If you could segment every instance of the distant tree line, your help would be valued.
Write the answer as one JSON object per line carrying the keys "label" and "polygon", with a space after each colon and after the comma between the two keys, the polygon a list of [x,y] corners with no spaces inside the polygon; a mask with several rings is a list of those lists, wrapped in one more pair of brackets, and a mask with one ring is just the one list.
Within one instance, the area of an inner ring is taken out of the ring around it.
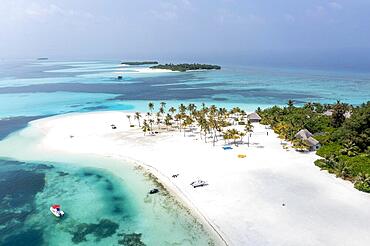
{"label": "distant tree line", "polygon": [[184,72],[190,70],[220,70],[221,68],[222,67],[217,65],[201,64],[196,63],[190,64],[185,63],[181,64],[175,64],[169,63],[171,64],[161,64],[154,66],[153,66],[150,68],[157,69],[165,69],[173,71],[177,71]]}
{"label": "distant tree line", "polygon": [[[327,170],[339,177],[353,182],[356,188],[362,191],[370,192],[370,102],[368,102],[356,107],[339,102],[331,105],[325,105],[318,103],[307,103],[302,107],[295,107],[292,100],[290,100],[287,107],[280,107],[276,106],[263,110],[257,110],[257,112],[262,118],[261,123],[270,125],[281,138],[294,142],[298,140],[293,137],[300,129],[306,129],[310,131],[322,146],[316,153],[323,158],[316,161],[315,164],[321,168]],[[324,113],[329,111],[330,114]]]}
{"label": "distant tree line", "polygon": [[131,62],[123,61],[125,62],[121,62],[121,64],[128,65],[149,65],[158,64],[158,62],[156,61],[139,61]]}

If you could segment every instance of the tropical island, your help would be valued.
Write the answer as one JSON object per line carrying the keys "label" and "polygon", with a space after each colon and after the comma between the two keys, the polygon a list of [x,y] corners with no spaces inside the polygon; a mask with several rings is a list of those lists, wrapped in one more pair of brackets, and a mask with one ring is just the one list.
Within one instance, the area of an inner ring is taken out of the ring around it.
{"label": "tropical island", "polygon": [[[181,201],[193,216],[204,225],[205,230],[219,236],[215,245],[241,245],[245,242],[260,242],[261,237],[287,245],[296,245],[305,235],[316,235],[323,245],[337,245],[348,238],[346,225],[357,225],[351,233],[360,240],[358,245],[366,245],[370,218],[370,213],[365,208],[369,203],[369,166],[369,126],[370,102],[356,107],[339,102],[329,105],[308,102],[303,106],[295,106],[292,100],[284,107],[274,107],[248,112],[239,107],[227,108],[203,104],[176,104],[169,105],[165,102],[148,102],[148,110],[134,112],[112,111],[61,115],[34,121],[19,134],[10,136],[3,144],[8,141],[25,144],[22,148],[37,158],[48,152],[47,160],[57,161],[60,156],[88,154],[120,161],[128,161],[125,165],[111,165],[98,161],[94,167],[110,170],[121,177],[125,172],[124,166],[131,165],[133,169],[151,176],[156,182],[151,188],[156,188],[157,194],[148,195],[149,190],[143,192],[146,201],[157,201],[158,196],[171,196]],[[307,236],[308,245],[316,245],[317,239]],[[7,156],[12,157],[14,152],[5,148],[0,148]],[[347,222],[338,227],[338,218],[345,217]],[[259,235],[248,234],[251,225]],[[345,180],[335,178],[321,168],[333,173]],[[361,192],[353,188],[353,184],[347,181],[352,181]],[[328,226],[322,227],[323,219]],[[299,236],[291,238],[292,232]]]}
{"label": "tropical island", "polygon": [[132,62],[128,61],[121,62],[122,65],[151,65],[158,64],[158,62],[156,61],[130,61]]}
{"label": "tropical island", "polygon": [[151,66],[150,68],[155,69],[164,69],[174,71],[185,72],[191,70],[220,70],[221,68],[221,66],[217,65],[201,64],[197,63],[190,64],[186,63],[180,64],[175,64],[169,63],[171,64],[160,64],[155,66]]}

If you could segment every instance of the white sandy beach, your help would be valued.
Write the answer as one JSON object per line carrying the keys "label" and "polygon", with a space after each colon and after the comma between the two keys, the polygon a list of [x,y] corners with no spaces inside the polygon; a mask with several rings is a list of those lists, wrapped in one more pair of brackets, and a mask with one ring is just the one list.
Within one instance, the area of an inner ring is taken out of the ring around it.
{"label": "white sandy beach", "polygon": [[[196,210],[207,219],[230,245],[310,245],[314,246],[323,245],[366,246],[370,241],[370,195],[354,189],[351,183],[337,178],[315,166],[313,162],[318,157],[313,153],[302,154],[293,150],[285,151],[277,137],[270,129],[267,137],[265,126],[255,124],[250,147],[243,145],[227,151],[220,148],[224,142],[220,141],[216,147],[199,139],[199,134],[183,136],[180,132],[166,132],[153,136],[145,136],[138,127],[130,128],[126,114],[121,112],[100,112],[96,113],[73,114],[42,119],[32,122],[29,126],[43,132],[42,140],[36,147],[44,151],[56,151],[60,153],[90,153],[132,160],[147,166],[151,170],[172,190],[182,198],[186,204]],[[190,186],[191,182],[198,179],[206,180],[210,185],[195,189]],[[246,154],[247,158],[241,159],[237,158],[237,154]],[[118,129],[111,129],[110,124],[115,124]],[[179,174],[178,178],[172,178],[172,174]],[[132,116],[131,122],[138,125]]]}
{"label": "white sandy beach", "polygon": [[149,67],[130,67],[129,65],[125,65],[121,64],[117,70],[116,68],[116,72],[113,73],[118,74],[122,74],[122,72],[124,72],[130,74],[144,74],[161,73],[178,73],[178,71],[173,71],[166,69],[157,69],[159,68],[154,69]]}

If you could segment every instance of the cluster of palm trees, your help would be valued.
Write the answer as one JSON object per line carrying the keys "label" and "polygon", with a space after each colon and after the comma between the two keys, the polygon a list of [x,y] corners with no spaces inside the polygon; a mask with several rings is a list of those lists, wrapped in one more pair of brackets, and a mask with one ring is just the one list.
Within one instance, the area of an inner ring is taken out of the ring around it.
{"label": "cluster of palm trees", "polygon": [[[200,139],[204,139],[205,143],[208,139],[212,139],[213,146],[221,137],[227,144],[231,140],[235,145],[239,139],[242,143],[244,136],[248,135],[248,147],[249,145],[249,138],[253,130],[253,126],[246,118],[247,114],[238,107],[228,110],[225,108],[218,108],[214,105],[207,107],[203,102],[199,110],[196,105],[191,103],[187,105],[180,104],[178,108],[170,107],[167,111],[165,102],[161,102],[159,106],[158,112],[154,113],[155,104],[149,101],[148,106],[149,111],[143,116],[138,112],[134,113],[134,118],[143,131],[145,136],[148,132],[154,134],[155,128],[159,131],[160,129],[173,130],[177,129],[186,136],[186,132],[195,133],[194,130],[198,130]],[[240,125],[244,126],[244,129],[240,131],[234,128],[231,128],[232,125]],[[143,124],[141,126],[141,120],[144,116]],[[131,126],[131,116],[129,122]]]}

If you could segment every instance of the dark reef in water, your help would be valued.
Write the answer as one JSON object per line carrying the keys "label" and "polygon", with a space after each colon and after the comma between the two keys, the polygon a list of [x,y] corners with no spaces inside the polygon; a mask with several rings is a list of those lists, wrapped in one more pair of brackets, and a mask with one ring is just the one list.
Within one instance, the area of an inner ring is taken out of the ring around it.
{"label": "dark reef in water", "polygon": [[43,189],[45,184],[45,174],[41,173],[36,173],[28,171],[20,170],[15,171],[2,172],[2,178],[0,181],[0,195],[1,205],[10,208],[16,207],[23,206],[33,201],[35,194]]}
{"label": "dark reef in water", "polygon": [[44,241],[43,238],[43,234],[42,230],[32,229],[7,237],[1,244],[3,246],[36,246],[43,245]]}
{"label": "dark reef in water", "polygon": [[122,234],[118,234],[118,235],[123,237],[124,238],[120,240],[119,239],[118,244],[126,246],[145,246],[145,245],[141,240],[142,233],[134,233],[130,234],[120,233]]}
{"label": "dark reef in water", "polygon": [[98,106],[88,107],[84,107],[83,110],[93,111],[98,110],[105,110],[110,108],[108,106],[104,106],[100,105]]}
{"label": "dark reef in water", "polygon": [[83,175],[87,177],[95,175],[93,173],[86,171],[85,172],[84,170]]}
{"label": "dark reef in water", "polygon": [[[25,220],[35,211],[34,199],[37,193],[43,191],[45,184],[45,174],[39,171],[46,169],[47,165],[26,165],[22,162],[13,161],[0,159],[0,226],[0,245],[39,245],[43,243],[42,230],[30,230],[22,231]],[[18,234],[13,235],[11,234],[18,231]]]}
{"label": "dark reef in water", "polygon": [[213,99],[213,100],[218,101],[225,101],[229,100],[226,98],[216,97],[214,98]]}
{"label": "dark reef in water", "polygon": [[97,241],[101,240],[101,239],[109,237],[116,233],[116,232],[119,227],[120,226],[116,223],[107,219],[102,219],[96,224],[93,223],[89,224],[85,223],[79,224],[76,226],[76,230],[72,231],[71,234],[73,235],[72,240],[73,243],[77,244],[82,242],[87,241],[86,236],[90,234],[94,235]]}
{"label": "dark reef in water", "polygon": [[59,171],[57,172],[59,176],[63,177],[68,175],[70,174],[62,171]]}
{"label": "dark reef in water", "polygon": [[112,192],[114,189],[112,182],[107,179],[105,180],[106,184],[106,187],[105,187],[107,191],[108,191]]}

